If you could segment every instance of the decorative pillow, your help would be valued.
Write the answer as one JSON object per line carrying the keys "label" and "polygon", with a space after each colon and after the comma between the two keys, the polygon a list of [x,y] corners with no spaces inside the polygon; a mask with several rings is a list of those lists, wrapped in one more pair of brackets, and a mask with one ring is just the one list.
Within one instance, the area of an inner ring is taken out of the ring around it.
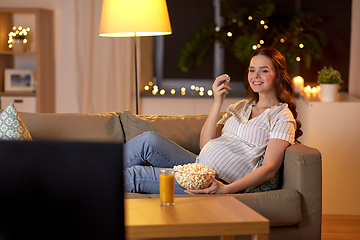
{"label": "decorative pillow", "polygon": [[13,103],[10,103],[8,107],[0,114],[0,139],[5,140],[32,140],[32,138],[28,130],[21,119]]}
{"label": "decorative pillow", "polygon": [[152,131],[160,134],[164,136],[178,144],[182,147],[196,154],[198,154],[200,150],[199,147],[200,131],[207,118],[207,115],[191,115],[171,116],[149,115],[148,116],[142,115],[134,115],[128,111],[124,111],[121,116],[121,122],[123,126],[125,137],[126,142],[137,136],[147,131]]}
{"label": "decorative pillow", "polygon": [[[245,193],[249,193],[260,192],[270,191],[275,190],[279,188],[279,175],[280,169],[273,178],[257,186],[245,190]],[[260,158],[259,162],[259,166],[258,167],[262,166],[264,158],[264,155]]]}

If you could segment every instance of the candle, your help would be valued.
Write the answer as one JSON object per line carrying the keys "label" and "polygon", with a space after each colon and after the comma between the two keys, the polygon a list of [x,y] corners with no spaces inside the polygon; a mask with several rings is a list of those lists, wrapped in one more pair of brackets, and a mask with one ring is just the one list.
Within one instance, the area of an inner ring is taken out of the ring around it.
{"label": "candle", "polygon": [[302,89],[304,88],[304,80],[301,76],[297,76],[293,78],[293,90],[295,94],[300,94]]}
{"label": "candle", "polygon": [[304,88],[303,89],[303,90],[306,95],[306,96],[310,96],[311,91],[312,89],[310,85],[308,85]]}

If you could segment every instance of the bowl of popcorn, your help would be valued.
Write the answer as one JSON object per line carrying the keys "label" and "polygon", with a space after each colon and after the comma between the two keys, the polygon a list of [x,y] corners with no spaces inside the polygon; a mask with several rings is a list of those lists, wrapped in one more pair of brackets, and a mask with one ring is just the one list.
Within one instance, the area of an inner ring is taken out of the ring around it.
{"label": "bowl of popcorn", "polygon": [[201,189],[209,187],[211,183],[210,176],[215,174],[215,171],[210,168],[211,167],[206,166],[196,163],[193,163],[189,164],[174,166],[175,176],[175,178],[177,182],[182,188],[187,189]]}

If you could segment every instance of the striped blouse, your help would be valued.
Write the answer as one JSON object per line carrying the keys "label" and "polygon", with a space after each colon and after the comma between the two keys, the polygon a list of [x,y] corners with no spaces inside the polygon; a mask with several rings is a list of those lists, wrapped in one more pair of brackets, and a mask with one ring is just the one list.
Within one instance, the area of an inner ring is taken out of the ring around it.
{"label": "striped blouse", "polygon": [[210,140],[202,149],[197,159],[198,163],[211,167],[216,172],[219,177],[229,183],[236,181],[249,173],[256,168],[261,156],[265,153],[266,146],[271,138],[281,139],[293,144],[295,136],[296,123],[291,112],[286,103],[280,103],[272,107],[267,109],[261,114],[255,118],[249,120],[252,108],[256,103],[251,100],[243,100],[229,106],[226,112],[218,123],[224,125],[221,136],[215,139]]}

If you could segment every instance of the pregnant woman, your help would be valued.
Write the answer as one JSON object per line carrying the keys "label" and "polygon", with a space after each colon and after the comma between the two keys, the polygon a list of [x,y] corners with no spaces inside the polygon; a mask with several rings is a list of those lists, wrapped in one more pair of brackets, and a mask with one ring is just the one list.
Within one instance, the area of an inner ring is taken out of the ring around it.
{"label": "pregnant woman", "polygon": [[[159,169],[196,162],[214,169],[218,177],[211,177],[212,184],[207,188],[199,190],[185,190],[175,183],[175,193],[179,194],[184,193],[198,194],[202,193],[211,194],[224,194],[241,192],[273,178],[278,171],[282,163],[286,148],[295,142],[302,133],[297,115],[290,78],[287,72],[285,59],[281,53],[272,48],[261,48],[253,52],[248,69],[248,90],[251,100],[243,100],[229,106],[226,112],[218,122],[218,117],[225,98],[230,89],[230,77],[226,74],[217,77],[213,83],[214,101],[207,119],[201,131],[200,140],[200,154],[196,155],[182,148],[165,137],[152,132],[143,133],[124,145],[125,183],[125,190],[129,192],[152,193],[159,193]],[[258,163],[263,156],[263,164]],[[142,166],[146,163],[151,166]]]}

